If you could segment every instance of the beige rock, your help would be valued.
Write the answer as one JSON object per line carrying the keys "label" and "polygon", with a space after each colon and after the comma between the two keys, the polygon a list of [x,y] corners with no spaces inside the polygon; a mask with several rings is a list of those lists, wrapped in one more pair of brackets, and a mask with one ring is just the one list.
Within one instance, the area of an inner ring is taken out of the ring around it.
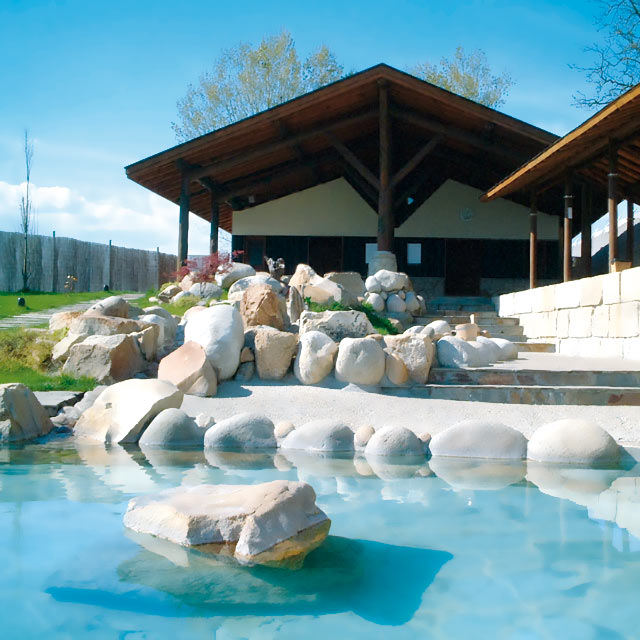
{"label": "beige rock", "polygon": [[255,359],[254,353],[250,347],[243,347],[241,351],[240,358],[241,363],[249,362],[253,362]]}
{"label": "beige rock", "polygon": [[359,427],[354,434],[354,445],[357,450],[362,450],[367,444],[375,432],[374,428],[369,425]]}
{"label": "beige rock", "polygon": [[107,336],[101,335],[90,336],[82,342],[71,347],[70,354],[62,369],[63,373],[76,377],[88,377],[96,379],[100,383],[108,384],[124,380],[131,377],[143,369],[143,359],[136,338],[130,335],[119,335]]}
{"label": "beige rock", "polygon": [[406,366],[400,356],[394,353],[387,353],[385,360],[385,373],[390,382],[397,385],[403,385],[409,380],[409,374]]}
{"label": "beige rock", "polygon": [[324,273],[324,278],[334,282],[340,285],[348,292],[355,297],[364,296],[366,290],[364,281],[359,272],[330,272],[325,274]]}
{"label": "beige rock", "polygon": [[23,384],[12,383],[0,385],[0,445],[29,440],[48,434],[54,426],[47,413],[31,390]]}
{"label": "beige rock", "polygon": [[278,441],[286,437],[289,433],[295,429],[295,425],[290,421],[281,421],[276,424],[274,430],[274,435],[277,441]]}
{"label": "beige rock", "polygon": [[269,285],[265,284],[259,284],[251,286],[244,291],[241,301],[240,311],[243,316],[244,327],[265,325],[281,330],[285,329],[286,309],[286,303],[283,297],[275,293]]}
{"label": "beige rock", "polygon": [[101,335],[105,336],[140,332],[148,326],[148,323],[130,319],[101,315],[94,315],[86,313],[79,316],[73,320],[69,328],[69,333],[80,335]]}
{"label": "beige rock", "polygon": [[255,358],[258,375],[262,379],[282,379],[288,371],[297,348],[297,336],[291,333],[280,331],[274,328],[261,326],[255,329]]}
{"label": "beige rock", "polygon": [[129,318],[129,304],[125,299],[119,296],[110,296],[96,303],[87,309],[85,314],[90,315],[99,315],[122,318]]}
{"label": "beige rock", "polygon": [[170,284],[160,292],[157,296],[159,300],[165,302],[169,302],[176,295],[182,290],[179,286],[174,284]]}
{"label": "beige rock", "polygon": [[338,348],[337,344],[327,335],[318,331],[309,331],[300,335],[297,354],[294,364],[294,373],[297,379],[304,384],[316,384],[322,381],[332,371]]}
{"label": "beige rock", "polygon": [[345,338],[362,338],[376,332],[367,317],[363,312],[357,311],[332,311],[316,312],[304,311],[300,317],[300,335],[310,331],[319,331],[325,334],[338,343]]}
{"label": "beige rock", "polygon": [[290,323],[296,323],[305,309],[305,303],[299,291],[296,287],[289,287],[289,290],[286,303],[288,317]]}
{"label": "beige rock", "polygon": [[241,564],[263,564],[296,567],[301,565],[305,556],[323,542],[329,530],[330,520],[315,504],[315,492],[311,486],[302,482],[277,480],[272,482],[254,485],[201,485],[174,488],[136,498],[130,501],[124,517],[124,525],[136,531],[167,539],[184,546],[212,545],[200,548],[205,551],[215,551],[214,544],[231,543],[235,545],[233,555]]}
{"label": "beige rock", "polygon": [[300,293],[302,293],[304,286],[310,283],[313,278],[318,277],[316,272],[308,265],[304,264],[298,264],[294,273],[289,282],[289,286],[297,288]]}
{"label": "beige rock", "polygon": [[335,367],[337,380],[360,385],[376,385],[380,383],[385,371],[385,354],[378,341],[367,338],[345,338],[340,343]]}
{"label": "beige rock", "polygon": [[404,364],[407,370],[407,373],[411,380],[419,384],[425,384],[427,380],[433,362],[434,352],[431,339],[425,334],[406,333],[401,335],[393,336],[388,335],[383,338],[387,353],[397,356]]}
{"label": "beige rock", "polygon": [[202,346],[197,343],[189,341],[184,344],[161,360],[158,369],[158,379],[167,381],[173,384],[185,394],[207,397],[215,396],[217,392],[217,378],[214,370],[207,358],[206,353]]}
{"label": "beige rock", "polygon": [[62,363],[66,361],[70,354],[71,348],[75,345],[80,343],[88,337],[87,335],[68,334],[52,348],[52,360],[56,363]]}
{"label": "beige rock", "polygon": [[197,305],[188,309],[187,309],[183,315],[182,320],[182,324],[185,324],[189,319],[191,317],[196,314],[205,310],[206,308],[205,306]]}
{"label": "beige rock", "polygon": [[59,312],[52,315],[49,321],[49,329],[52,331],[56,331],[65,329],[69,329],[75,319],[83,315],[83,311],[69,311],[65,312]]}
{"label": "beige rock", "polygon": [[154,361],[156,358],[159,346],[160,328],[158,325],[152,324],[142,331],[131,335],[136,338],[142,354],[147,361]]}
{"label": "beige rock", "polygon": [[113,443],[136,443],[143,431],[160,412],[168,408],[180,408],[184,394],[174,385],[167,381],[130,379],[110,386],[100,394],[91,407],[84,412],[76,424],[74,432],[77,437],[96,440],[106,444]]}
{"label": "beige rock", "polygon": [[185,275],[179,284],[180,289],[185,292],[189,292],[194,283],[194,282],[190,275]]}

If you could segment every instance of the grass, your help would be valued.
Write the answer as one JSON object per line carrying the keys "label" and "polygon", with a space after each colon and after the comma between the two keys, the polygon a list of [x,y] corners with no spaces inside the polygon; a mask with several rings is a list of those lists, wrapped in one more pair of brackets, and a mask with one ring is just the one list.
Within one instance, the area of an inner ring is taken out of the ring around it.
{"label": "grass", "polygon": [[[141,308],[149,306],[160,306],[174,315],[183,316],[186,311],[199,303],[202,299],[195,296],[186,296],[181,298],[177,303],[152,302],[148,299],[152,297],[157,297],[158,293],[168,285],[164,284],[160,290],[149,289],[142,298],[136,300],[132,303]],[[220,300],[228,300],[228,291],[224,289]]]}
{"label": "grass", "polygon": [[[78,292],[50,293],[28,292],[24,293],[10,292],[0,292],[0,319],[30,312],[35,312],[47,309],[61,307],[77,303],[90,301],[108,297],[113,295],[117,295],[117,292],[100,292]],[[18,297],[23,297],[26,303],[24,307],[18,306]]]}
{"label": "grass", "polygon": [[51,358],[53,346],[62,336],[62,332],[48,332],[18,328],[0,331],[0,384],[13,383],[22,383],[36,391],[59,390],[68,390],[87,391],[93,389],[97,384],[95,380],[88,378],[76,378],[53,371]]}
{"label": "grass", "polygon": [[370,304],[364,303],[360,305],[350,306],[346,306],[336,302],[329,304],[322,304],[314,302],[309,298],[305,298],[309,310],[314,312],[331,311],[348,311],[353,310],[365,313],[374,328],[380,335],[395,335],[399,332],[388,319],[380,315],[374,311]]}

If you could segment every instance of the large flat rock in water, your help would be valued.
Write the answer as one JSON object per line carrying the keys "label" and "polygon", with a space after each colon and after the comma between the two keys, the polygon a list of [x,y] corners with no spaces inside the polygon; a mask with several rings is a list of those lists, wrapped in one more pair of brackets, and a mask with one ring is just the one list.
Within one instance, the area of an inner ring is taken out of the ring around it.
{"label": "large flat rock in water", "polygon": [[81,400],[84,395],[84,392],[64,391],[35,391],[34,394],[40,403],[47,412],[50,417],[57,415],[60,410],[66,406],[72,406]]}
{"label": "large flat rock in water", "polygon": [[330,519],[315,505],[316,495],[311,486],[303,482],[277,480],[256,485],[212,485],[206,484],[188,487],[178,487],[132,499],[124,516],[124,525],[137,532],[150,534],[186,546],[193,546],[202,551],[232,555],[242,564],[263,564],[296,568],[301,565],[306,555],[325,541],[330,527]]}

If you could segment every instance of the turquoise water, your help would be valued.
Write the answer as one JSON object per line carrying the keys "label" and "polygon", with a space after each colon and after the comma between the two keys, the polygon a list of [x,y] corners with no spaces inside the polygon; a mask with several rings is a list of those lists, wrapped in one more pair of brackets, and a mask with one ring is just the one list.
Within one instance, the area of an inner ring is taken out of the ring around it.
{"label": "turquoise water", "polygon": [[[640,636],[640,467],[616,471],[435,460],[416,466],[302,456],[221,454],[90,448],[77,449],[68,441],[0,451],[0,638],[53,638],[298,638],[526,638],[601,639],[636,638]],[[163,541],[125,531],[122,516],[131,496],[181,484],[262,482],[278,478],[299,479],[311,483],[333,523],[327,543],[308,557],[303,569],[295,572],[260,567],[242,568]]]}

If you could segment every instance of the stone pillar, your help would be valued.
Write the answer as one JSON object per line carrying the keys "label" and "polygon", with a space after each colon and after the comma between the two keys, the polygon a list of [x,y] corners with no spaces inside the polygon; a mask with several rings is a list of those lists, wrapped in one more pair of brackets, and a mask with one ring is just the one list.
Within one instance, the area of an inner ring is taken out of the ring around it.
{"label": "stone pillar", "polygon": [[378,270],[385,269],[391,271],[397,271],[397,261],[394,253],[390,251],[378,251],[371,257],[368,268],[368,275],[374,275]]}

